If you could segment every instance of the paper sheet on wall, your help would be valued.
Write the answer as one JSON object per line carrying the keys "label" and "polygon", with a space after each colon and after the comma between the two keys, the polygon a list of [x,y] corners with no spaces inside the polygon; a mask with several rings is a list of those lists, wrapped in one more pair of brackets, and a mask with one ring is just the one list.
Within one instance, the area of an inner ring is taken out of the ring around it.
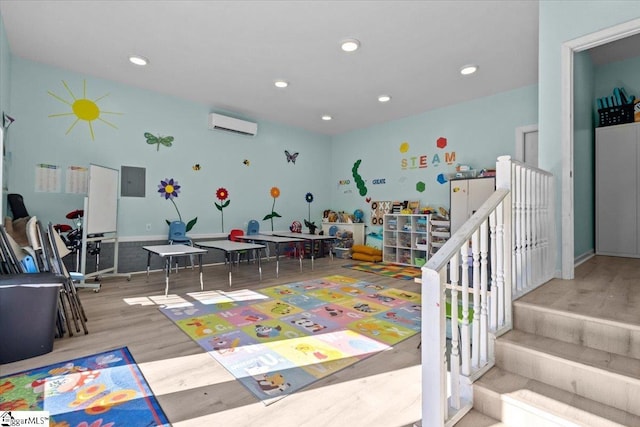
{"label": "paper sheet on wall", "polygon": [[89,169],[85,167],[77,166],[69,166],[66,171],[65,190],[66,193],[81,194],[87,194],[88,190],[88,173]]}
{"label": "paper sheet on wall", "polygon": [[55,193],[61,191],[62,168],[58,165],[42,164],[37,164],[35,170],[36,175],[35,180],[35,192],[48,192]]}

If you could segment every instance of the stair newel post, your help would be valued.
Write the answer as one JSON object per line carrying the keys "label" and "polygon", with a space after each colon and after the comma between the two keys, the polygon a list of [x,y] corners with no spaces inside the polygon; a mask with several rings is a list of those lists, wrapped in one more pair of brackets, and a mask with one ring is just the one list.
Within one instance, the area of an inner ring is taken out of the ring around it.
{"label": "stair newel post", "polygon": [[[496,169],[496,188],[511,190],[495,211],[495,266],[492,256],[492,278],[495,273],[495,292],[497,297],[496,302],[498,314],[496,331],[505,326],[505,321],[511,322],[511,288],[507,294],[505,287],[505,280],[511,287],[512,277],[517,282],[515,276],[519,274],[517,266],[521,263],[520,242],[518,238],[520,231],[518,220],[521,203],[518,193],[520,182],[520,166],[511,161],[511,156],[501,156],[497,158]],[[511,240],[514,228],[516,234],[515,245]],[[511,219],[515,215],[515,226],[513,226]],[[508,279],[505,275],[509,275]]]}
{"label": "stair newel post", "polygon": [[[445,267],[440,272],[422,267],[422,295],[423,301],[421,337],[422,379],[422,426],[444,427],[444,422],[448,419],[447,378],[446,347],[446,289],[447,271]],[[459,362],[454,362],[452,353],[451,366],[458,366]]]}

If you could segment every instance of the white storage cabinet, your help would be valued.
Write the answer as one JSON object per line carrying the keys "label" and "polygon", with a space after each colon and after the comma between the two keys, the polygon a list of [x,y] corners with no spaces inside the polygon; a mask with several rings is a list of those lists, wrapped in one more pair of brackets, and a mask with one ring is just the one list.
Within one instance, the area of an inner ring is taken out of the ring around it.
{"label": "white storage cabinet", "polygon": [[640,190],[640,123],[631,123],[627,124],[596,128],[595,161],[596,184],[595,211],[596,230],[595,243],[596,254],[615,256],[640,257],[640,228],[639,224],[640,218],[639,194]]}
{"label": "white storage cabinet", "polygon": [[485,177],[481,178],[457,179],[450,180],[450,230],[451,234],[455,233],[495,191],[495,177]]}

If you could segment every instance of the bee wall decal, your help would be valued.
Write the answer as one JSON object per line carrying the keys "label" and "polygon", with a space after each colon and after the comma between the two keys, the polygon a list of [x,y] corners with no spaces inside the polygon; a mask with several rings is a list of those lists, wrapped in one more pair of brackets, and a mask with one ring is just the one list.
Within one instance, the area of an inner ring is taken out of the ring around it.
{"label": "bee wall decal", "polygon": [[243,162],[244,165],[249,166],[250,166],[250,161],[247,159],[246,158]]}
{"label": "bee wall decal", "polygon": [[146,142],[149,144],[157,144],[157,151],[159,151],[160,144],[161,144],[167,147],[171,147],[174,140],[174,136],[167,136],[165,137],[161,136],[157,136],[157,137],[152,134],[148,132],[145,132],[144,135],[147,140]]}
{"label": "bee wall decal", "polygon": [[193,170],[196,171],[200,171],[201,169],[201,165],[199,164],[194,164],[192,167]]}

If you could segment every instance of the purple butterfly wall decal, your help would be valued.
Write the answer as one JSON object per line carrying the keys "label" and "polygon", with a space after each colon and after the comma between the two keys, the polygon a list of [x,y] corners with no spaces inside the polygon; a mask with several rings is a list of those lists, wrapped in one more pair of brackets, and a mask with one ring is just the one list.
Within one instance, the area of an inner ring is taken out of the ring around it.
{"label": "purple butterfly wall decal", "polygon": [[292,162],[294,165],[299,154],[298,152],[291,154],[288,150],[284,150],[286,155],[287,163]]}

